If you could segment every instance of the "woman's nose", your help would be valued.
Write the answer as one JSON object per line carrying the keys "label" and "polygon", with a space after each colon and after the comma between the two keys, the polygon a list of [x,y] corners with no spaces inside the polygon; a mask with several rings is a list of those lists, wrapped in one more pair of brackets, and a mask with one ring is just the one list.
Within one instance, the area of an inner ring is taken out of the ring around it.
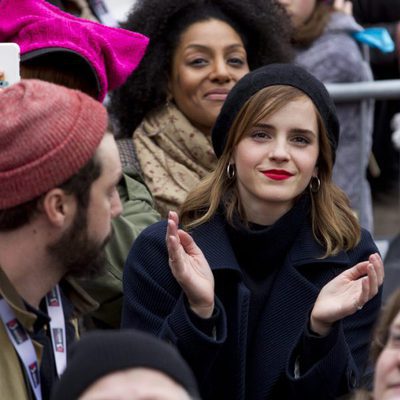
{"label": "woman's nose", "polygon": [[223,82],[230,81],[231,78],[228,66],[225,61],[226,60],[219,59],[214,62],[213,68],[210,75],[210,79],[214,81],[215,81]]}
{"label": "woman's nose", "polygon": [[290,155],[287,147],[286,142],[278,140],[277,140],[272,143],[271,142],[270,154],[270,158],[276,160],[280,161],[284,161],[290,158]]}

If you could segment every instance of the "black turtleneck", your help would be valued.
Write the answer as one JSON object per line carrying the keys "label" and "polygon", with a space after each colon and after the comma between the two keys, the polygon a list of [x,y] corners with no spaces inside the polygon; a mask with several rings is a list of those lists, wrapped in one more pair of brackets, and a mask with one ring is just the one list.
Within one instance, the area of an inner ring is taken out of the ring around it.
{"label": "black turtleneck", "polygon": [[227,232],[235,254],[243,275],[244,282],[251,292],[251,297],[249,310],[248,333],[248,343],[251,343],[254,333],[257,328],[259,317],[267,301],[277,272],[282,265],[288,252],[296,238],[301,227],[308,216],[310,207],[310,200],[308,195],[303,195],[290,210],[271,226],[264,226],[251,223],[246,227],[235,217],[233,226],[227,224]]}

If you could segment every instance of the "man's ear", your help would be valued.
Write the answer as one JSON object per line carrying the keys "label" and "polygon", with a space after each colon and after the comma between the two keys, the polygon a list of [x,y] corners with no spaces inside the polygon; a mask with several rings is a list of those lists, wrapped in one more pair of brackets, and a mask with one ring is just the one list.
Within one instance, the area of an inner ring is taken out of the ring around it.
{"label": "man's ear", "polygon": [[76,201],[74,195],[68,194],[63,190],[59,188],[55,188],[47,192],[44,197],[41,206],[43,211],[46,215],[50,223],[56,226],[61,227],[66,223],[70,221],[75,212],[76,208]]}

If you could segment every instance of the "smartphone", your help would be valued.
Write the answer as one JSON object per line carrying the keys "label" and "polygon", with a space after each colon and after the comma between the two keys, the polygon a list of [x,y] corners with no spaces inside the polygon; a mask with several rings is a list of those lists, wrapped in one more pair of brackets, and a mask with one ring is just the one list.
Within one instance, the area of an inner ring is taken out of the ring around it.
{"label": "smartphone", "polygon": [[0,88],[4,88],[9,86],[19,81],[20,79],[20,49],[17,43],[0,43]]}

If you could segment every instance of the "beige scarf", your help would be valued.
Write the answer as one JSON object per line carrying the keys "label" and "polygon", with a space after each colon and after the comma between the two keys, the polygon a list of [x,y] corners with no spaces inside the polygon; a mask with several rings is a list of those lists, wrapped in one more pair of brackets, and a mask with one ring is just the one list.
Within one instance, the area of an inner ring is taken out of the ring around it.
{"label": "beige scarf", "polygon": [[164,218],[170,210],[176,210],[184,201],[189,191],[195,187],[199,180],[213,170],[216,164],[216,158],[211,143],[211,137],[201,132],[192,125],[188,120],[172,103],[152,113],[145,118],[135,131],[133,135],[133,140],[137,155],[144,177],[145,182],[149,188],[155,200],[157,208]]}

